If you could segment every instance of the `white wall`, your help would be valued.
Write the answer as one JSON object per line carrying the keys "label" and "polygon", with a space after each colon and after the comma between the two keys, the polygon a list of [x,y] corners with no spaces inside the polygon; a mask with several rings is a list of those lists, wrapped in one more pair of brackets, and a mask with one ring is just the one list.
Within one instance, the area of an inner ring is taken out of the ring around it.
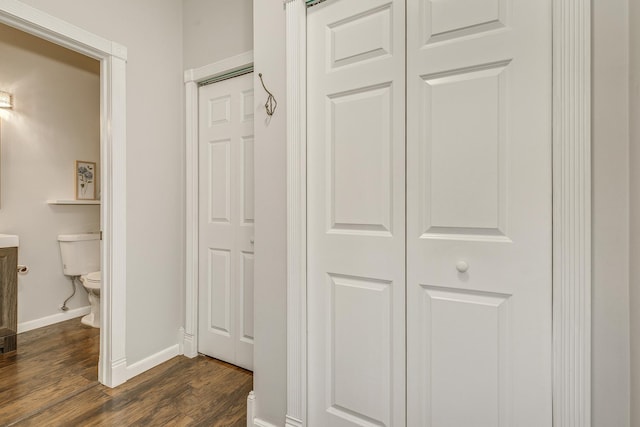
{"label": "white wall", "polygon": [[[254,41],[255,69],[263,74],[266,85],[278,101],[277,111],[269,121],[262,106],[255,118],[255,265],[255,315],[254,390],[256,394],[256,417],[278,426],[284,425],[286,409],[286,288],[287,275],[286,182],[286,88],[285,16],[282,0],[254,0]],[[256,103],[263,105],[267,97],[256,75],[254,81]]]}
{"label": "white wall", "polygon": [[183,310],[182,297],[184,282],[184,172],[182,80],[182,2],[174,0],[83,0],[27,0],[23,2],[105,38],[118,42],[128,48],[127,83],[127,281],[126,356],[129,365],[176,344],[178,328],[182,325]]}
{"label": "white wall", "polygon": [[630,266],[630,306],[631,324],[630,328],[631,342],[631,426],[640,427],[640,261],[640,209],[640,2],[629,0],[630,11],[629,15],[630,41],[629,51],[630,55],[630,160],[631,230],[630,260],[634,260]]}
{"label": "white wall", "polygon": [[183,0],[184,50],[184,68],[188,69],[201,67],[253,49],[253,7],[252,0]]}
{"label": "white wall", "polygon": [[[74,199],[75,160],[93,161],[99,164],[100,125],[99,120],[100,97],[99,62],[9,27],[0,24],[0,89],[14,93],[15,109],[0,111],[1,129],[0,138],[1,152],[0,173],[0,232],[18,235],[20,240],[19,263],[27,265],[31,270],[18,278],[18,323],[23,324],[61,313],[60,306],[71,293],[71,281],[63,275],[57,238],[57,234],[99,231],[100,221],[98,206],[52,206],[45,203],[49,199]],[[67,305],[72,309],[89,305],[84,289],[80,289]]]}
{"label": "white wall", "polygon": [[592,426],[610,426],[623,427],[629,425],[629,280],[629,173],[628,58],[629,54],[628,33],[628,0],[593,0],[593,109],[592,113],[593,145],[593,287],[592,383],[593,401],[592,407]]}

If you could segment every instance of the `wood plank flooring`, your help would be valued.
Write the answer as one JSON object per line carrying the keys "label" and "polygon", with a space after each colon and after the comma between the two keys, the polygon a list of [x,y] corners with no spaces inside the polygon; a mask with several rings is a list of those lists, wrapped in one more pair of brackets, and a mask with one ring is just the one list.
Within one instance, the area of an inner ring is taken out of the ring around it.
{"label": "wood plank flooring", "polygon": [[97,381],[99,330],[80,325],[79,318],[18,335],[18,349],[15,353],[0,355],[0,426],[235,426],[246,426],[246,398],[252,387],[252,372],[201,355],[193,359],[179,356],[113,389],[100,385]]}

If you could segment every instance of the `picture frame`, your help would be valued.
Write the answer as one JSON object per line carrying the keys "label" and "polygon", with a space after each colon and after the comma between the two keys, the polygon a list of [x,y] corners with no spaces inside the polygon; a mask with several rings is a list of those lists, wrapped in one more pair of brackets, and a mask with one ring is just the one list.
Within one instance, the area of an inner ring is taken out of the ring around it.
{"label": "picture frame", "polygon": [[74,173],[75,177],[75,200],[96,200],[96,181],[97,177],[96,162],[76,160]]}

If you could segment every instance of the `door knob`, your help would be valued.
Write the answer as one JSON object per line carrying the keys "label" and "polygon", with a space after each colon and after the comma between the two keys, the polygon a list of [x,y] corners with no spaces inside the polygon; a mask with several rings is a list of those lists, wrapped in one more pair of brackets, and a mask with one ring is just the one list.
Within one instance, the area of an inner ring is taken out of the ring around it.
{"label": "door knob", "polygon": [[250,244],[254,244],[254,237],[251,237],[250,240]]}
{"label": "door knob", "polygon": [[456,263],[456,268],[460,273],[464,273],[468,270],[469,266],[467,262],[461,260]]}

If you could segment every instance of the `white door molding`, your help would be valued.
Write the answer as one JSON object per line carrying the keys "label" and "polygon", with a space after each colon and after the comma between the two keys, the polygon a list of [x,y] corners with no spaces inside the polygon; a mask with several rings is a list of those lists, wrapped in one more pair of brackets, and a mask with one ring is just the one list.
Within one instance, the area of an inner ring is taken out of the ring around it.
{"label": "white door molding", "polygon": [[[553,242],[553,413],[555,427],[590,426],[591,396],[591,297],[591,133],[591,99],[590,95],[591,75],[591,9],[589,0],[553,0],[553,219],[554,223]],[[287,87],[287,201],[288,226],[287,345],[287,427],[306,425],[307,373],[306,300],[306,19],[306,0],[284,0],[286,17]]]}
{"label": "white door molding", "polygon": [[307,290],[306,279],[307,269],[306,262],[307,254],[306,173],[306,28],[306,2],[302,0],[286,0],[286,62],[287,84],[287,402],[286,427],[300,427],[306,424],[307,400]]}
{"label": "white door molding", "polygon": [[591,202],[591,2],[587,0],[554,0],[553,47],[553,227],[553,413],[555,427],[575,426],[586,427],[591,425]]}
{"label": "white door molding", "polygon": [[100,341],[99,381],[110,388],[126,382],[125,318],[126,314],[126,86],[125,82],[127,51],[125,47],[86,31],[16,0],[0,0],[0,22],[100,61],[101,165],[101,227],[103,234],[101,309],[102,313]]}
{"label": "white door molding", "polygon": [[186,111],[185,116],[186,180],[186,262],[185,293],[185,322],[183,348],[183,355],[192,358],[198,355],[197,331],[198,323],[198,198],[199,191],[198,180],[199,175],[198,158],[198,87],[200,83],[223,76],[253,65],[253,51],[249,51],[242,54],[219,61],[199,68],[186,70],[184,74]]}

